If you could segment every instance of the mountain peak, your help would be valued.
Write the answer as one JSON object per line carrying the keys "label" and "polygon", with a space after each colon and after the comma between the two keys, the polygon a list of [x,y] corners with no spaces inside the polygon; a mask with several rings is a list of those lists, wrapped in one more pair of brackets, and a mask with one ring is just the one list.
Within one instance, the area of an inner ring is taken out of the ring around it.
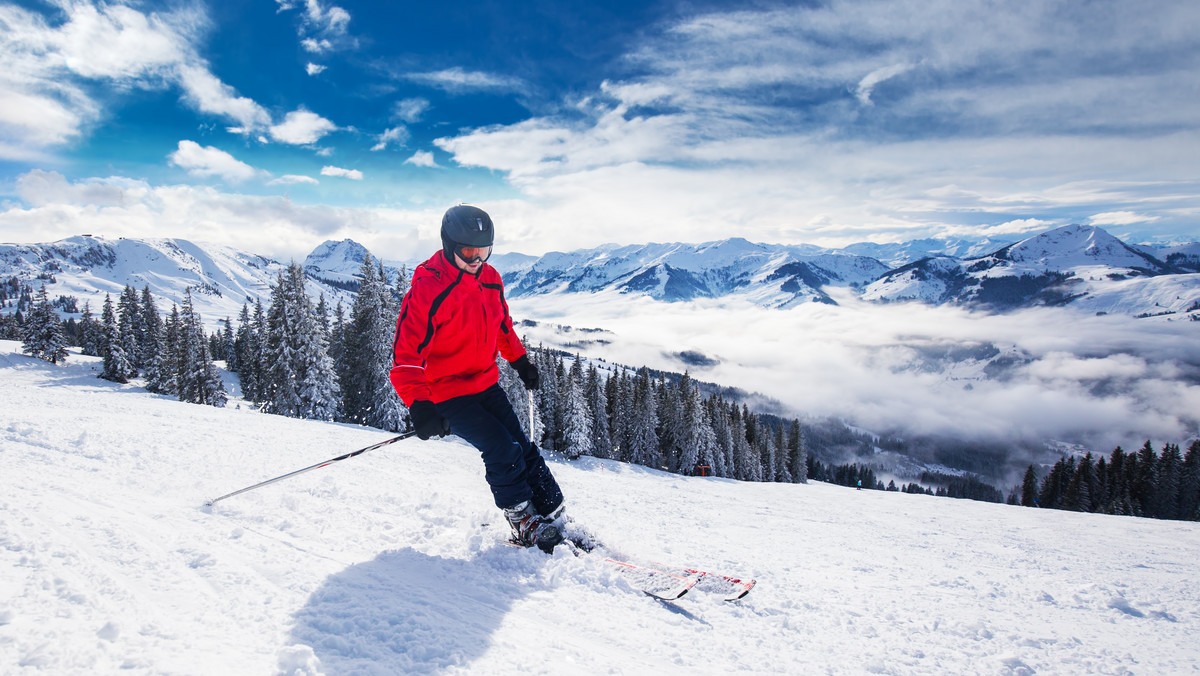
{"label": "mountain peak", "polygon": [[1158,272],[1163,270],[1162,264],[1152,257],[1127,245],[1101,228],[1085,225],[1071,224],[1034,236],[1013,245],[1007,249],[1006,257],[1016,265],[1041,269],[1063,269],[1101,265],[1114,268],[1143,269]]}

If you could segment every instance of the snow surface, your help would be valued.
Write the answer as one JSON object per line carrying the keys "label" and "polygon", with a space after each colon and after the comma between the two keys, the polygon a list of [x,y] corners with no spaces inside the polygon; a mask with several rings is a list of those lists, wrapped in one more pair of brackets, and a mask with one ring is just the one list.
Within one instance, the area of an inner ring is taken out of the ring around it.
{"label": "snow surface", "polygon": [[360,674],[811,674],[1183,674],[1200,670],[1200,590],[1195,583],[1200,550],[1200,524],[1080,514],[830,486],[757,484],[669,475],[607,461],[551,462],[576,517],[626,554],[757,578],[759,586],[739,603],[696,592],[670,604],[637,592],[615,567],[597,558],[514,549],[500,544],[504,531],[483,480],[477,452],[459,441],[405,441],[205,507],[206,499],[387,439],[379,430],[257,414],[245,405],[223,409],[187,404],[97,379],[98,361],[76,355],[59,367],[21,355],[18,342],[0,342],[0,571],[0,673],[11,674]]}

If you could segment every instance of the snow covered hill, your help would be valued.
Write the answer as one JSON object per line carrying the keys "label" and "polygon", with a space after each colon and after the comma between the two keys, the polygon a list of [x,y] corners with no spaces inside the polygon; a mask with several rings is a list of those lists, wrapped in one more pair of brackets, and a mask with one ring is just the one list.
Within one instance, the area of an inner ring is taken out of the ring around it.
{"label": "snow covered hill", "polygon": [[851,490],[824,484],[781,485],[674,476],[606,461],[552,462],[577,517],[627,555],[755,577],[757,589],[735,604],[696,591],[674,603],[657,602],[637,592],[617,568],[599,559],[512,549],[498,543],[504,532],[481,476],[477,452],[456,440],[406,441],[203,508],[206,499],[388,438],[378,430],[262,415],[234,402],[226,410],[187,404],[95,378],[98,363],[75,355],[62,367],[21,356],[17,343],[0,342],[0,461],[0,672],[7,674],[631,674],[996,674],[1193,673],[1200,668],[1200,593],[1194,578],[1200,547],[1198,524],[1036,510],[918,495]]}
{"label": "snow covered hill", "polygon": [[[44,283],[51,297],[66,296],[77,298],[80,311],[86,301],[98,317],[107,293],[115,300],[127,284],[140,291],[147,285],[164,313],[169,312],[171,303],[181,304],[186,290],[191,289],[194,305],[212,331],[221,319],[236,319],[243,304],[262,300],[264,306],[269,304],[271,287],[288,263],[210,243],[196,243],[179,239],[115,240],[89,235],[82,235],[49,244],[0,244],[0,279],[17,278],[35,289]],[[368,250],[351,240],[323,242],[301,264],[306,273],[309,294],[315,299],[324,295],[331,308],[339,301],[349,308],[358,287],[358,272]],[[392,283],[405,268],[404,264],[384,263]]]}
{"label": "snow covered hill", "polygon": [[1165,263],[1142,248],[1130,247],[1098,227],[1070,225],[1025,239],[982,257],[961,260],[947,257],[929,257],[893,270],[867,286],[861,297],[869,301],[919,300],[936,304],[952,303],[1003,310],[1025,307],[1070,305],[1084,311],[1145,316],[1200,317],[1200,277],[1188,267],[1190,249],[1182,248],[1173,258],[1180,264]]}
{"label": "snow covered hill", "polygon": [[[181,304],[186,289],[191,289],[194,306],[211,328],[224,318],[236,319],[243,305],[261,299],[265,305],[269,302],[270,288],[287,264],[220,245],[195,243],[178,239],[108,239],[87,234],[47,244],[0,244],[0,278],[15,277],[36,287],[44,283],[51,297],[72,296],[78,299],[79,310],[88,302],[94,315],[99,315],[106,293],[116,300],[127,284],[139,291],[148,286],[163,312],[169,312],[171,303]],[[315,298],[324,294],[332,307],[339,299],[348,305],[353,302],[353,294],[337,274],[323,275],[319,265],[305,264],[309,273],[309,292]]]}

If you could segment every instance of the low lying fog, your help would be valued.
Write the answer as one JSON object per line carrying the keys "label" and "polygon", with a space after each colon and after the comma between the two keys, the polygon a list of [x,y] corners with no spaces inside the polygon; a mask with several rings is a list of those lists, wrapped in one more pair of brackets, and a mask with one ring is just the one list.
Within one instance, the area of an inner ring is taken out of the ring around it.
{"label": "low lying fog", "polygon": [[[732,301],[665,303],[641,296],[616,294],[532,296],[509,299],[514,318],[581,328],[603,328],[612,334],[575,334],[571,337],[609,340],[567,349],[631,366],[690,372],[696,378],[777,398],[796,415],[836,416],[875,432],[946,434],[990,440],[1069,441],[1106,455],[1117,445],[1135,447],[1146,441],[1184,443],[1200,431],[1200,323],[1088,315],[1061,308],[1029,310],[1000,315],[912,303],[880,305],[861,302],[846,290],[835,290],[838,307],[814,303],[787,310],[771,310]],[[519,327],[530,344],[563,345],[552,326]],[[686,365],[677,355],[683,351],[699,352],[717,363],[711,366]]]}

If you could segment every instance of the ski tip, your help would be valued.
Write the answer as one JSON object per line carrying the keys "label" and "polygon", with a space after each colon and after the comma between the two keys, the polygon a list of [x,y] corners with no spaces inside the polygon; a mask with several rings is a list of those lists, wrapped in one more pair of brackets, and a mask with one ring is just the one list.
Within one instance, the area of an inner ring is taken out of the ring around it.
{"label": "ski tip", "polygon": [[741,581],[741,588],[725,597],[724,601],[736,601],[741,599],[747,595],[753,589],[756,584],[755,580]]}

